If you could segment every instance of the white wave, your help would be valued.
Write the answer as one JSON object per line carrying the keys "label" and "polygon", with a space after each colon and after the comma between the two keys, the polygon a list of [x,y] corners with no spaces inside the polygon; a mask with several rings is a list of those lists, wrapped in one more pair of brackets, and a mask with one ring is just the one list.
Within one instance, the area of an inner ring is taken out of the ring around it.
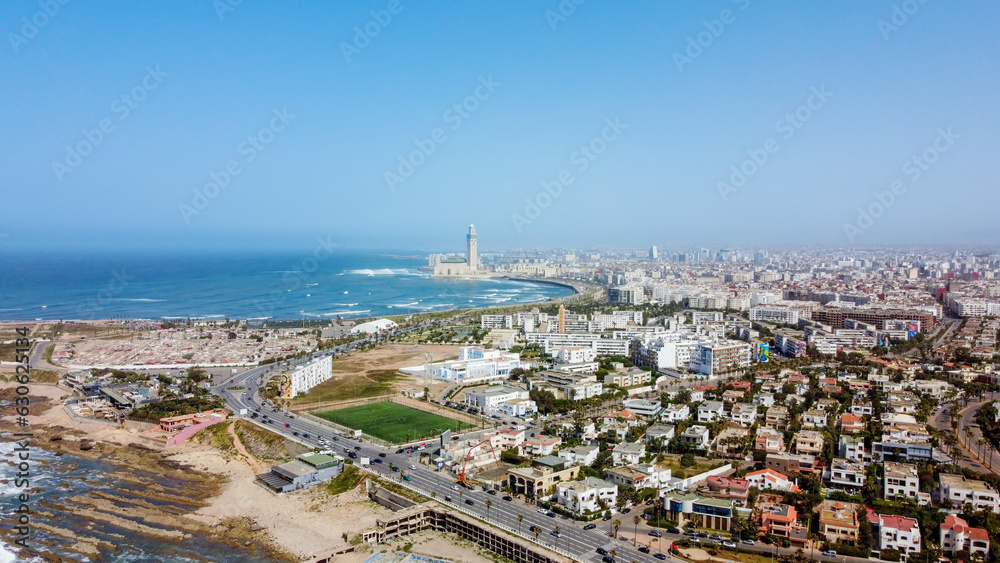
{"label": "white wave", "polygon": [[316,283],[308,283],[310,284],[305,284],[305,287],[317,286],[320,284]]}
{"label": "white wave", "polygon": [[411,303],[398,304],[388,305],[387,308],[401,307],[402,308],[412,308],[415,306],[419,305],[419,301],[409,302]]}
{"label": "white wave", "polygon": [[354,311],[341,311],[337,312],[323,313],[322,316],[333,316],[342,315],[340,316],[347,315],[353,315],[366,313],[370,313],[372,310],[356,310]]}
{"label": "white wave", "polygon": [[163,302],[166,301],[162,299],[142,298],[113,298],[112,300],[118,301],[133,302]]}
{"label": "white wave", "polygon": [[0,311],[20,311],[25,310],[22,308],[0,308]]}
{"label": "white wave", "polygon": [[344,306],[351,307],[356,306],[360,303],[330,303],[330,305],[335,306]]}

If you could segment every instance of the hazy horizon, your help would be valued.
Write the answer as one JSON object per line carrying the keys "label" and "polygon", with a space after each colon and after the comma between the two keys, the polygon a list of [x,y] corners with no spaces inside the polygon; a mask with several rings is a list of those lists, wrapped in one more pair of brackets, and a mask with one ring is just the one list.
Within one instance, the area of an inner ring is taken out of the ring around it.
{"label": "hazy horizon", "polygon": [[1000,125],[1000,40],[992,30],[1000,5],[983,1],[953,4],[915,0],[809,5],[732,0],[685,6],[548,1],[538,4],[372,1],[352,5],[152,2],[130,5],[60,4],[48,15],[37,1],[19,0],[0,5],[4,65],[0,192],[8,212],[0,226],[0,253],[48,249],[92,251],[122,249],[199,250],[303,248],[321,238],[351,249],[461,252],[468,223],[476,223],[482,250],[549,248],[821,245],[834,248],[909,245],[988,247],[999,238],[991,210],[1000,208],[997,130]]}

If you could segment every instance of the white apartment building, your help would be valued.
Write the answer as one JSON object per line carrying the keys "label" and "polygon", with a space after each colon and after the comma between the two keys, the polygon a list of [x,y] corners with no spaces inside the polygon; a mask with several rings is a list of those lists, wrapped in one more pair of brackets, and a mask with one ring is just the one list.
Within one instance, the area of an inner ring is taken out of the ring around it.
{"label": "white apartment building", "polygon": [[646,444],[643,442],[624,442],[616,445],[612,451],[612,460],[615,465],[627,465],[639,463],[646,453]]}
{"label": "white apartment building", "polygon": [[652,417],[658,415],[662,409],[660,402],[655,400],[635,399],[628,399],[623,402],[624,408],[638,416],[647,417]]}
{"label": "white apartment building", "polygon": [[960,507],[970,503],[975,511],[989,509],[996,513],[1000,513],[1000,495],[983,481],[968,479],[961,475],[947,474],[941,473],[940,478],[940,495],[942,499],[946,498],[950,500],[954,506]]}
{"label": "white apartment building", "polygon": [[698,406],[697,422],[711,423],[724,417],[724,403],[720,401],[705,401]]}
{"label": "white apartment building", "polygon": [[332,378],[332,356],[323,356],[305,364],[297,366],[289,372],[282,374],[279,385],[283,398],[291,398],[308,391],[317,385]]}
{"label": "white apartment building", "polygon": [[514,328],[514,321],[512,315],[486,314],[481,315],[481,328],[486,329],[510,329]]}
{"label": "white apartment building", "polygon": [[751,364],[751,347],[748,343],[737,341],[721,341],[700,345],[692,356],[690,369],[702,375],[715,376],[728,376],[742,373]]}
{"label": "white apartment building", "polygon": [[863,437],[841,434],[838,444],[838,456],[859,463],[865,462],[866,454]]}
{"label": "white apartment building", "polygon": [[526,390],[505,385],[491,386],[483,389],[465,392],[465,404],[476,407],[488,412],[495,412],[501,404],[517,399],[528,399],[530,393]]}
{"label": "white apartment building", "polygon": [[617,499],[618,485],[593,477],[588,477],[578,481],[565,481],[556,484],[557,502],[568,510],[578,514],[592,513],[603,509],[601,505],[602,501],[606,507],[613,506]]}
{"label": "white apartment building", "polygon": [[825,411],[818,409],[811,409],[802,414],[802,423],[804,427],[823,428],[827,426],[828,419],[828,415]]}
{"label": "white apartment building", "polygon": [[878,515],[878,523],[875,524],[878,531],[877,538],[877,546],[879,550],[894,549],[900,551],[905,556],[919,553],[922,545],[920,527],[915,519],[899,516]]}
{"label": "white apartment building", "polygon": [[668,404],[663,410],[660,416],[661,420],[668,422],[677,422],[686,420],[691,416],[690,407],[686,404]]}
{"label": "white apartment building", "polygon": [[406,368],[400,370],[417,376],[429,374],[440,379],[460,383],[484,382],[493,379],[507,378],[511,370],[521,366],[519,355],[515,353],[504,352],[500,350],[489,350],[478,347],[459,347],[459,360],[447,361]]}
{"label": "white apartment building", "polygon": [[750,487],[756,487],[762,491],[768,490],[791,491],[797,492],[799,490],[798,486],[785,475],[772,469],[764,469],[746,474],[744,477],[748,482]]}
{"label": "white apartment building", "polygon": [[630,340],[622,338],[607,338],[601,333],[561,333],[533,332],[524,334],[527,343],[540,345],[545,353],[552,354],[555,349],[567,347],[591,347],[597,356],[629,356],[629,350]]}
{"label": "white apartment building", "polygon": [[594,361],[596,357],[596,352],[593,347],[564,347],[554,349],[554,356],[560,364],[580,364]]}
{"label": "white apartment building", "polygon": [[598,454],[600,450],[598,446],[590,446],[582,445],[571,448],[563,449],[558,452],[558,457],[565,459],[568,463],[581,466],[585,465],[589,466],[596,461]]}
{"label": "white apartment building", "polygon": [[945,553],[951,555],[958,551],[967,551],[972,555],[980,554],[985,558],[988,554],[990,538],[986,529],[970,527],[967,521],[956,515],[949,514],[941,525],[939,533],[939,544]]}
{"label": "white apartment building", "polygon": [[764,305],[760,306],[750,307],[749,318],[752,321],[762,321],[783,324],[797,325],[799,321],[799,310],[780,306],[770,305]]}
{"label": "white apartment building", "polygon": [[752,426],[757,416],[757,409],[756,405],[744,403],[737,403],[732,408],[730,415],[730,420],[745,427],[748,427]]}
{"label": "white apartment building", "polygon": [[533,374],[529,377],[529,389],[551,390],[557,398],[575,400],[581,400],[600,395],[603,391],[603,383],[599,381],[596,375],[590,374],[574,373],[558,370],[549,370]]}
{"label": "white apartment building", "polygon": [[830,487],[847,491],[860,491],[864,484],[867,470],[864,464],[841,458],[834,458],[828,470],[824,473],[824,477]]}
{"label": "white apartment building", "polygon": [[709,446],[710,440],[710,432],[707,426],[693,425],[684,430],[679,437],[679,442],[692,445],[695,449],[705,449]]}
{"label": "white apartment building", "polygon": [[884,466],[883,489],[883,498],[889,500],[900,498],[908,498],[918,502],[918,494],[920,490],[917,467],[912,464],[885,461]]}

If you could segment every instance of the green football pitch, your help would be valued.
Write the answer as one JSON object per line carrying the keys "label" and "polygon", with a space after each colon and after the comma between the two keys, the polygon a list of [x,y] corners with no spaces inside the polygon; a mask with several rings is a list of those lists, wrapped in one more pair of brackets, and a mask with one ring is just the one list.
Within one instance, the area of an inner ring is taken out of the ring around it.
{"label": "green football pitch", "polygon": [[313,413],[316,416],[347,427],[361,430],[365,433],[395,443],[399,443],[436,436],[449,429],[454,431],[472,427],[469,424],[395,403],[391,402],[380,402],[335,410]]}

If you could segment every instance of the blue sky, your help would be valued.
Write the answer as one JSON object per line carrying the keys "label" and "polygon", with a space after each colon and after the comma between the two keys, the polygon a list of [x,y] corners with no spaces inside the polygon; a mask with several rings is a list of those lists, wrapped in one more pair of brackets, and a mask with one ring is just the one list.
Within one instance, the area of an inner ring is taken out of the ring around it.
{"label": "blue sky", "polygon": [[[477,223],[481,249],[599,245],[763,244],[993,243],[997,238],[1000,39],[992,28],[1000,12],[998,3],[929,0],[816,3],[717,0],[679,5],[661,2],[434,2],[278,3],[247,0],[224,12],[229,0],[125,3],[68,1],[52,16],[44,15],[45,2],[14,0],[0,4],[0,126],[0,197],[4,202],[1,248],[156,246],[186,248],[306,245],[317,237],[333,238],[345,246],[458,250],[468,223]],[[859,218],[896,180],[904,187],[870,222]],[[199,191],[228,167],[235,172],[213,198],[197,199]],[[935,160],[915,179],[904,171],[910,158],[928,151]],[[415,155],[412,175],[391,180],[420,140],[429,155]],[[738,189],[719,188],[740,167],[752,172]],[[88,150],[88,137],[101,141],[85,156],[67,155],[67,146]],[[789,136],[783,118],[808,115]],[[582,165],[581,145],[604,150]],[[746,160],[763,151],[768,159],[760,166]],[[550,184],[561,176],[572,181],[559,189]],[[355,38],[366,26],[377,35]]]}

